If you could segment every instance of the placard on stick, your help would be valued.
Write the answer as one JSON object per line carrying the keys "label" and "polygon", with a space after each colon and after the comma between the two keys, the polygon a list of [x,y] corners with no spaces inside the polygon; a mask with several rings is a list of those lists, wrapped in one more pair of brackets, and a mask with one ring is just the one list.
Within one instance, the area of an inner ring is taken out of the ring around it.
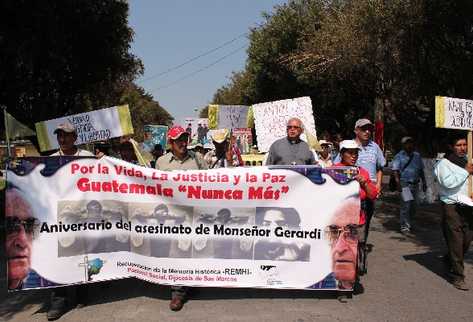
{"label": "placard on stick", "polygon": [[[468,132],[467,140],[468,146],[468,163],[472,163],[473,147],[473,136],[472,132],[473,128],[473,100],[469,100],[449,97],[436,96],[435,101],[435,120],[437,128],[442,128],[462,130],[467,130]],[[472,196],[472,178],[470,174],[468,181],[468,195]]]}

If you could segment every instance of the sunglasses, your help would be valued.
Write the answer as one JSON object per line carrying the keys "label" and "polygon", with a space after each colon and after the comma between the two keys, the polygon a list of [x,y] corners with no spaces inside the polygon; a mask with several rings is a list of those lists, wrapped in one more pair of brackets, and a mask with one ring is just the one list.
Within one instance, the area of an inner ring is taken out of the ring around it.
{"label": "sunglasses", "polygon": [[335,225],[331,225],[327,227],[324,231],[324,235],[326,240],[328,240],[332,244],[336,243],[341,236],[342,236],[344,240],[350,244],[356,244],[359,240],[359,236],[360,234],[359,229],[361,225],[350,224],[343,227],[340,227]]}
{"label": "sunglasses", "polygon": [[301,127],[299,126],[289,126],[288,124],[287,128],[288,130],[293,129],[301,129]]}
{"label": "sunglasses", "polygon": [[39,220],[33,217],[22,220],[17,217],[12,217],[8,216],[10,217],[6,217],[6,231],[7,235],[10,234],[16,234],[20,232],[21,228],[22,226],[26,234],[33,234],[36,229],[39,225]]}

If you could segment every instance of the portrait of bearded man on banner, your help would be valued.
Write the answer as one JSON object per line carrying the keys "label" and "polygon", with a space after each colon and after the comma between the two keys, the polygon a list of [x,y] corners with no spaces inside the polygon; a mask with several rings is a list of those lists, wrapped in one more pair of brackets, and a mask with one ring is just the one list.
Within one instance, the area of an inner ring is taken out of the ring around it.
{"label": "portrait of bearded man on banner", "polygon": [[[261,260],[288,261],[310,261],[310,245],[302,242],[286,241],[274,238],[264,239],[263,238],[256,242],[254,260]],[[275,208],[256,208],[256,225],[269,229],[271,231],[271,235],[274,236],[275,228],[280,227],[293,230],[301,230],[301,220],[297,211],[292,208]]]}

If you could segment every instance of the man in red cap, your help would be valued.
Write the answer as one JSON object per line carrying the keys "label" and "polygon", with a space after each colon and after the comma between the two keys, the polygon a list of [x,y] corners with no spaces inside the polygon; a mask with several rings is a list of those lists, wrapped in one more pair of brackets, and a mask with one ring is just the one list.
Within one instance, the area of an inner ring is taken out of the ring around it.
{"label": "man in red cap", "polygon": [[[169,141],[171,151],[159,158],[156,163],[156,169],[164,171],[183,170],[205,170],[209,168],[201,155],[188,150],[187,147],[189,138],[189,134],[185,129],[180,126],[173,126],[168,132],[168,143]],[[171,286],[171,296],[170,309],[174,311],[178,311],[182,309],[187,297],[187,287],[179,286]]]}
{"label": "man in red cap", "polygon": [[193,170],[208,169],[208,166],[201,156],[187,149],[189,134],[185,129],[180,126],[174,126],[168,130],[168,142],[169,142],[171,151],[160,157],[156,163],[156,169],[164,171],[181,170]]}

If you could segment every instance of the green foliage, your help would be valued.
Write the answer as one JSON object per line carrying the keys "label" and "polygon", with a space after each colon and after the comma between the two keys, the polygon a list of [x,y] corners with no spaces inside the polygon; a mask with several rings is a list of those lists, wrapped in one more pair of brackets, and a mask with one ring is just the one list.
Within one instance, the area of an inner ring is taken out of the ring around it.
{"label": "green foliage", "polygon": [[434,130],[434,95],[472,98],[473,44],[473,2],[464,0],[431,1],[427,0],[294,0],[284,5],[275,7],[272,13],[264,14],[265,22],[251,31],[246,69],[232,75],[230,83],[217,90],[214,96],[214,102],[237,104],[241,103],[248,104],[307,95],[312,98],[317,129],[321,132],[344,132],[345,136],[350,135],[355,119],[364,117],[385,119],[386,127],[386,140],[395,141],[402,135],[409,133],[430,148],[432,140],[439,139],[443,132]]}
{"label": "green foliage", "polygon": [[128,104],[129,106],[131,116],[134,130],[134,136],[136,140],[141,142],[143,139],[144,125],[150,124],[155,125],[171,125],[173,118],[158,102],[153,100],[152,96],[145,92],[143,88],[139,87],[134,84],[130,83],[125,89],[120,99],[119,104]]}
{"label": "green foliage", "polygon": [[34,122],[86,111],[95,108],[116,105],[124,86],[142,72],[143,68],[140,60],[129,52],[133,31],[128,25],[128,2],[120,0],[70,0],[54,1],[4,0],[0,3],[0,47],[2,51],[0,57],[0,104],[7,106],[9,112],[21,122],[33,127]]}

